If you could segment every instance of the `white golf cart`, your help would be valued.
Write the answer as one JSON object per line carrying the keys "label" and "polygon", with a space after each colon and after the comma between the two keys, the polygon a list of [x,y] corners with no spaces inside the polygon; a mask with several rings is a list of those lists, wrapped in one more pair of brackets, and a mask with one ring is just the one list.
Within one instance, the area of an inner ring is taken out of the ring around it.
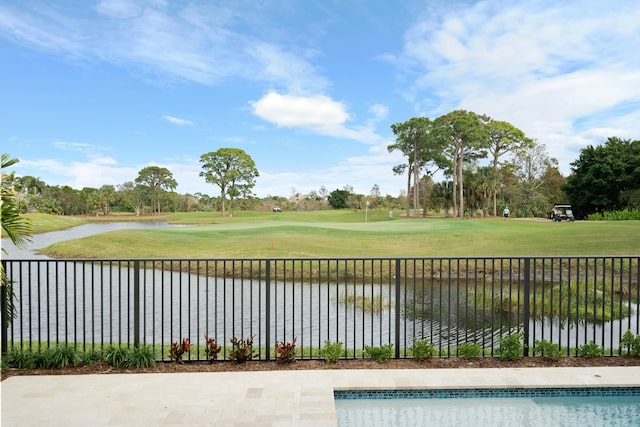
{"label": "white golf cart", "polygon": [[570,221],[572,222],[576,220],[573,214],[571,205],[565,204],[555,204],[550,214],[550,219],[556,222],[566,221]]}

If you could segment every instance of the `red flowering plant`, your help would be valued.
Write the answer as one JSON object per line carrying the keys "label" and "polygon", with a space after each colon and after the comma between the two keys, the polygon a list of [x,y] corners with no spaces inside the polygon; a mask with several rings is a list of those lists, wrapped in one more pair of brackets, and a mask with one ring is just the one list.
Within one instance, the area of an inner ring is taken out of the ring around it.
{"label": "red flowering plant", "polygon": [[185,352],[189,352],[192,346],[188,338],[184,338],[181,344],[177,341],[173,342],[169,357],[177,363],[183,363],[182,357]]}
{"label": "red flowering plant", "polygon": [[238,363],[244,363],[254,357],[253,345],[254,335],[249,338],[245,339],[233,337],[230,341],[232,345],[232,349],[228,359],[234,360]]}
{"label": "red flowering plant", "polygon": [[282,341],[278,342],[275,349],[276,353],[276,361],[279,363],[291,363],[295,362],[296,358],[296,343],[297,337],[294,337],[293,342],[286,342]]}
{"label": "red flowering plant", "polygon": [[218,355],[223,348],[217,344],[215,338],[210,338],[204,333],[205,345],[205,353],[208,361],[211,363],[218,358]]}

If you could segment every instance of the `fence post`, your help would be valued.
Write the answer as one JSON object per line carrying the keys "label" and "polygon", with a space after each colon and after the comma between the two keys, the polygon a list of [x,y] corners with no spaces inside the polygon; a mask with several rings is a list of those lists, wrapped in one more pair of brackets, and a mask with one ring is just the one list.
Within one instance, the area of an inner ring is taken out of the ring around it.
{"label": "fence post", "polygon": [[266,328],[265,343],[266,353],[265,357],[268,362],[271,358],[270,357],[270,344],[271,336],[270,332],[271,324],[271,272],[271,260],[267,259],[266,262],[266,277],[265,302],[266,306],[265,308],[266,314],[265,318]]}
{"label": "fence post", "polygon": [[400,304],[401,298],[401,276],[400,259],[396,259],[395,262],[395,358],[398,359],[400,358],[400,325],[401,315],[400,317],[401,308]]}
{"label": "fence post", "polygon": [[140,342],[140,260],[134,260],[134,326],[134,347],[138,349]]}
{"label": "fence post", "polygon": [[6,280],[6,283],[2,283],[0,287],[0,299],[1,297],[0,305],[1,329],[0,333],[1,337],[1,353],[3,358],[7,355],[8,351],[8,312],[10,305],[8,299],[12,296],[7,287],[10,286],[10,281],[6,273],[6,263],[3,259],[2,264],[2,272],[3,276]]}
{"label": "fence post", "polygon": [[524,333],[523,339],[524,347],[523,352],[525,357],[529,355],[529,349],[530,325],[530,271],[531,273],[530,263],[531,259],[528,257],[524,259],[524,304],[523,311]]}

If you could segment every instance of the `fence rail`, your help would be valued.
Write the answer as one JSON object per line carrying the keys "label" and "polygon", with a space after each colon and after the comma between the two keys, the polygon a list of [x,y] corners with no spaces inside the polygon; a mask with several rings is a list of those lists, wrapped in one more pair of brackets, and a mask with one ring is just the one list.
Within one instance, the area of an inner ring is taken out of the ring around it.
{"label": "fence rail", "polygon": [[[130,346],[153,345],[163,361],[167,358],[171,343],[186,338],[197,345],[186,357],[191,360],[204,360],[204,333],[229,347],[230,339],[254,337],[255,360],[273,359],[276,343],[296,340],[300,358],[317,358],[326,341],[343,343],[345,359],[363,357],[364,347],[393,344],[396,358],[410,357],[414,338],[432,341],[440,355],[456,356],[464,343],[478,344],[492,357],[501,337],[520,331],[529,354],[540,339],[561,345],[567,355],[576,354],[579,347],[592,341],[607,350],[607,355],[620,355],[620,339],[627,330],[639,335],[640,256],[584,257],[343,258],[311,259],[165,259],[1,260],[12,283],[17,317],[11,320],[6,305],[2,309],[2,353],[14,348],[44,348],[73,343],[88,352],[109,345]],[[227,358],[229,350],[225,345],[221,357]]]}

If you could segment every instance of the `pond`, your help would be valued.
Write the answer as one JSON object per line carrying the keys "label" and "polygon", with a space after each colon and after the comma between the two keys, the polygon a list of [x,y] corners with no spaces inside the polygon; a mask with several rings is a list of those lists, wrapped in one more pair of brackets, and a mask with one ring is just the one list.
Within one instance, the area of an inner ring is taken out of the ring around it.
{"label": "pond", "polygon": [[[470,305],[466,287],[458,280],[420,280],[420,290],[415,287],[416,281],[401,277],[401,283],[414,283],[401,288],[399,298],[392,283],[363,284],[351,279],[331,283],[318,277],[312,284],[290,278],[282,281],[272,279],[268,296],[266,283],[262,278],[244,279],[234,277],[224,260],[178,260],[172,260],[170,269],[158,269],[151,260],[144,262],[140,269],[141,305],[139,321],[142,341],[162,345],[187,336],[194,342],[201,341],[204,333],[226,343],[232,336],[245,337],[255,334],[262,347],[268,342],[298,338],[298,346],[321,348],[326,340],[341,341],[353,354],[367,346],[399,341],[403,348],[411,347],[413,337],[428,339],[440,349],[450,351],[467,341],[479,343],[485,348],[497,348],[499,337],[522,327],[518,318]],[[38,249],[57,242],[115,230],[172,227],[165,222],[150,223],[125,223],[89,224],[61,231],[36,235],[28,250],[17,250],[3,240],[3,248],[12,249],[6,259],[34,260],[30,262],[9,264],[13,279],[17,278],[16,291],[21,318],[11,326],[12,339],[16,341],[37,340],[103,343],[107,342],[132,342],[135,311],[132,305],[134,273],[128,262],[106,263],[51,259],[37,253]],[[638,332],[638,303],[625,300],[633,315],[600,323],[562,321],[557,318],[532,318],[529,323],[531,333],[529,345],[539,338],[574,347],[592,340],[615,349],[626,329]],[[216,273],[193,273],[202,270]]]}

